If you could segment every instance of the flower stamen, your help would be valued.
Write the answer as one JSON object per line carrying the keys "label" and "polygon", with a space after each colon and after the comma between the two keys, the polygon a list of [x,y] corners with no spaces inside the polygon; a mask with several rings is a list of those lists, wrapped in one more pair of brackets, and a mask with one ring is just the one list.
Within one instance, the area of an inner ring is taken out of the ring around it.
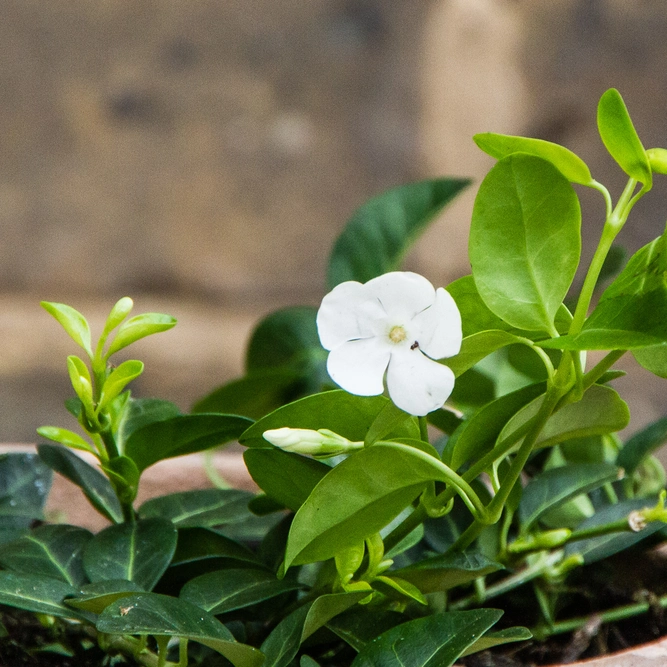
{"label": "flower stamen", "polygon": [[395,325],[390,330],[388,336],[392,342],[397,344],[403,342],[407,338],[407,334],[403,326]]}

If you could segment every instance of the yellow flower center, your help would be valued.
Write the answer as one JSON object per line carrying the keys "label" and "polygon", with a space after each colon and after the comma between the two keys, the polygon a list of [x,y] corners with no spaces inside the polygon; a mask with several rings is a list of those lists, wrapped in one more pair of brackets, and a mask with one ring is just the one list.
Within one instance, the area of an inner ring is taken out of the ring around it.
{"label": "yellow flower center", "polygon": [[391,328],[388,335],[390,340],[394,343],[398,343],[402,342],[407,338],[407,334],[403,326],[397,325]]}

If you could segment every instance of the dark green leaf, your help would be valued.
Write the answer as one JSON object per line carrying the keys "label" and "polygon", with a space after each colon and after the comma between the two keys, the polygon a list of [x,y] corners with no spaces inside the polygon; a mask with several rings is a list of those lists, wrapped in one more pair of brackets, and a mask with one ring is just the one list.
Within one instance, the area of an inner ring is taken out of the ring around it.
{"label": "dark green leaf", "polygon": [[547,470],[534,477],[524,489],[519,508],[519,513],[523,531],[528,531],[532,525],[536,521],[544,514],[562,505],[571,499],[619,478],[619,468],[615,465],[604,463],[582,463],[580,464],[568,464],[564,466]]}
{"label": "dark green leaf", "polygon": [[646,458],[667,441],[667,417],[663,417],[648,426],[632,436],[623,446],[616,460],[616,464],[625,470],[627,475],[631,475],[641,464]]}
{"label": "dark green leaf", "polygon": [[242,567],[250,563],[258,565],[258,560],[250,550],[237,542],[217,532],[203,528],[183,528],[178,531],[178,544],[172,560],[172,565],[177,565],[209,559],[222,559],[239,562],[235,567]]}
{"label": "dark green leaf", "polygon": [[127,597],[131,593],[142,592],[142,588],[135,583],[127,580],[105,580],[82,586],[76,596],[65,600],[65,603],[70,607],[90,612],[95,614],[99,614],[110,604],[123,597]]}
{"label": "dark green leaf", "polygon": [[407,617],[397,612],[374,608],[370,609],[366,606],[358,606],[337,616],[329,621],[326,627],[345,641],[357,652],[363,649],[366,645],[384,632],[404,622]]}
{"label": "dark green leaf", "polygon": [[435,179],[404,185],[386,192],[370,200],[356,210],[336,242],[330,256],[327,277],[329,290],[344,281],[353,280],[365,282],[384,273],[398,269],[406,252],[445,205],[470,183],[466,180],[454,179]]}
{"label": "dark green leaf", "polygon": [[73,453],[63,447],[53,445],[43,444],[37,447],[40,458],[51,468],[62,475],[81,488],[83,492],[95,509],[106,518],[115,523],[120,523],[123,519],[122,509],[114,491],[106,478],[95,469]]}
{"label": "dark green leaf", "polygon": [[191,414],[177,416],[166,420],[152,423],[132,432],[125,445],[125,454],[132,459],[141,471],[161,460],[201,451],[236,440],[253,422],[249,419],[234,415],[212,414]]}
{"label": "dark green leaf", "polygon": [[139,509],[138,513],[141,518],[161,517],[170,520],[177,528],[194,527],[210,527],[240,521],[247,517],[247,504],[255,496],[251,492],[233,489],[204,489],[176,493],[151,499],[145,502]]}
{"label": "dark green leaf", "polygon": [[482,298],[490,310],[512,326],[523,329],[553,332],[555,316],[571,284],[578,266],[581,246],[580,229],[581,214],[577,196],[569,182],[548,162],[530,155],[515,154],[501,160],[488,174],[481,185],[474,205],[470,236],[469,250],[475,283]]}
{"label": "dark green leaf", "polygon": [[125,444],[131,435],[137,430],[155,422],[164,421],[180,415],[181,413],[177,406],[171,402],[158,399],[147,398],[145,399],[130,399],[122,416],[121,422],[118,429],[117,440],[121,451],[123,451]]}
{"label": "dark green leaf", "polygon": [[244,451],[244,458],[248,471],[256,483],[268,496],[284,506],[295,511],[301,506],[316,485],[331,469],[324,463],[292,453],[285,452],[276,448],[268,449],[254,448]]}
{"label": "dark green leaf", "polygon": [[93,536],[89,531],[75,526],[63,525],[44,525],[33,529],[30,533],[0,547],[0,564],[7,569],[26,574],[35,573],[62,580],[73,586],[78,586],[86,582],[82,559],[82,553],[85,546]]}
{"label": "dark green leaf", "polygon": [[404,623],[389,630],[363,648],[352,663],[352,667],[450,667],[462,655],[492,626],[496,623],[502,614],[500,610],[486,609],[480,609],[471,611],[439,613]]}
{"label": "dark green leaf", "polygon": [[227,628],[212,615],[185,600],[152,593],[142,593],[119,599],[103,611],[96,624],[98,631],[118,635],[127,634],[161,636],[172,636],[192,640],[205,645],[221,654],[237,667],[261,667],[264,657],[260,651],[248,645],[236,642]]}
{"label": "dark green leaf", "polygon": [[109,460],[102,468],[107,475],[114,488],[118,499],[124,504],[132,504],[137,495],[140,476],[140,472],[133,460],[126,456],[118,456]]}
{"label": "dark green leaf", "polygon": [[498,631],[486,633],[463,653],[463,656],[469,655],[511,642],[524,641],[531,639],[533,635],[527,628],[519,626],[509,628]]}
{"label": "dark green leaf", "polygon": [[220,614],[256,604],[263,601],[302,587],[299,583],[285,579],[279,581],[273,573],[257,569],[227,569],[208,573],[187,582],[181,591],[180,597],[191,602],[213,614]]}
{"label": "dark green leaf", "polygon": [[81,614],[63,605],[63,598],[76,594],[76,589],[61,579],[57,579],[38,574],[23,574],[6,571],[0,571],[0,604],[38,613],[67,618],[81,618]]}
{"label": "dark green leaf", "polygon": [[597,116],[598,129],[603,142],[610,154],[627,175],[644,184],[649,189],[652,184],[652,174],[647,155],[634,127],[624,102],[619,92],[613,88],[606,91],[599,100]]}
{"label": "dark green leaf", "polygon": [[84,551],[84,568],[91,582],[113,579],[125,579],[134,582],[146,590],[152,589],[169,565],[176,549],[177,531],[170,521],[155,518],[137,521],[108,527],[96,535],[87,545]]}

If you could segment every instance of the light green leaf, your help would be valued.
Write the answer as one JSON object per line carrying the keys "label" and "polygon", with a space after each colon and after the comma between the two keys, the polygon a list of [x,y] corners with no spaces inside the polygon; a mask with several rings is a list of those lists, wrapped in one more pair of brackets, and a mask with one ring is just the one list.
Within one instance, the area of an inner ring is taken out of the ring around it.
{"label": "light green leaf", "polygon": [[634,350],[632,352],[635,359],[642,367],[661,378],[667,378],[667,342]]}
{"label": "light green leaf", "polygon": [[198,642],[205,645],[221,654],[237,667],[261,667],[265,657],[260,651],[248,645],[236,642],[227,628],[211,614],[185,600],[152,593],[140,593],[120,599],[105,608],[96,624],[98,631],[110,634],[121,635],[125,634],[178,637]]}
{"label": "light green leaf", "polygon": [[479,640],[480,636],[496,623],[502,614],[501,610],[479,609],[474,611],[448,612],[435,614],[407,622],[388,630],[363,648],[354,660],[351,667],[449,667],[472,646]]}
{"label": "light green leaf", "polygon": [[92,410],[93,402],[93,393],[92,382],[89,370],[85,363],[78,357],[74,355],[67,356],[67,364],[70,381],[75,392],[84,405]]}
{"label": "light green leaf", "polygon": [[607,483],[618,479],[620,470],[616,465],[602,463],[589,463],[571,464],[547,470],[534,477],[523,490],[519,510],[522,532],[527,532],[541,516],[576,497],[589,492]]}
{"label": "light green leaf", "polygon": [[606,91],[602,96],[598,104],[597,117],[598,128],[602,141],[610,154],[628,176],[644,184],[647,190],[652,186],[652,173],[648,158],[630,117],[626,106],[619,92],[613,88]]}
{"label": "light green leaf", "polygon": [[39,456],[45,464],[55,471],[59,473],[81,488],[93,507],[106,518],[115,523],[123,522],[123,515],[121,506],[113,489],[106,478],[94,468],[77,456],[63,447],[53,445],[43,444],[37,447]]}
{"label": "light green leaf", "polygon": [[570,182],[589,186],[593,180],[589,169],[583,160],[570,150],[558,144],[538,139],[490,133],[475,134],[473,139],[479,148],[496,159],[502,159],[514,153],[526,153],[543,159],[549,162],[561,172]]}
{"label": "light green leaf", "polygon": [[248,514],[247,507],[254,494],[245,491],[233,489],[203,489],[171,494],[151,499],[145,502],[139,509],[138,513],[141,518],[148,518],[159,517],[170,520],[177,528],[194,527],[209,527],[232,523],[246,519]]}
{"label": "light green leaf", "polygon": [[140,476],[140,472],[132,459],[126,456],[122,455],[113,458],[101,465],[103,471],[105,472],[113,486],[116,494],[120,502],[127,505],[133,503],[137,495]]}
{"label": "light green leaf", "polygon": [[134,522],[111,526],[98,533],[86,546],[84,553],[84,568],[91,582],[113,579],[125,579],[134,582],[147,591],[153,588],[169,565],[176,549],[177,531],[170,521],[162,519],[146,519]]}
{"label": "light green leaf", "polygon": [[442,363],[448,366],[454,373],[457,378],[490,354],[501,348],[514,344],[529,342],[504,330],[487,330],[468,336],[463,339],[460,352],[456,356],[443,360]]}
{"label": "light green leaf", "polygon": [[501,160],[489,173],[481,184],[474,206],[470,233],[469,250],[473,276],[480,295],[490,310],[513,327],[538,331],[553,332],[554,318],[573,280],[579,261],[581,245],[580,230],[581,214],[577,196],[569,182],[549,163],[539,158],[523,154],[515,154]]}
{"label": "light green leaf", "polygon": [[211,572],[189,580],[182,589],[180,593],[181,599],[187,600],[213,614],[220,614],[251,606],[285,593],[296,590],[303,587],[297,582],[284,579],[279,581],[273,573],[257,569],[239,569],[233,568]]}
{"label": "light green leaf", "polygon": [[71,448],[89,452],[97,455],[94,449],[86,440],[76,433],[69,430],[53,426],[42,426],[37,429],[37,433],[42,437],[54,441]]}
{"label": "light green leaf", "polygon": [[114,305],[106,321],[102,336],[105,337],[122,322],[131,311],[133,307],[133,300],[129,297],[123,297]]}
{"label": "light green leaf", "polygon": [[111,372],[109,376],[105,379],[98,407],[99,410],[104,410],[108,405],[112,401],[123,391],[127,384],[143,373],[144,365],[141,361],[133,360],[127,360],[121,364]]}
{"label": "light green leaf", "polygon": [[153,313],[145,313],[131,318],[121,325],[116,335],[105,354],[105,358],[107,359],[117,352],[140,339],[153,334],[171,329],[176,325],[176,319],[168,315]]}
{"label": "light green leaf", "polygon": [[351,280],[365,282],[384,273],[398,269],[406,252],[445,205],[469,184],[469,180],[453,179],[435,179],[404,185],[388,191],[368,201],[356,210],[335,243],[329,261],[327,284],[330,290],[341,282]]}
{"label": "light green leaf", "polygon": [[0,563],[5,568],[19,573],[28,574],[34,573],[62,580],[74,587],[85,583],[86,579],[82,563],[82,551],[92,536],[89,531],[75,526],[63,525],[42,525],[30,531],[30,533],[0,547]]}
{"label": "light green leaf", "polygon": [[125,597],[132,593],[143,592],[140,586],[133,582],[126,580],[106,580],[88,584],[81,586],[75,597],[67,598],[64,602],[69,607],[86,611],[96,614],[100,614],[106,607],[120,598]]}
{"label": "light green leaf", "polygon": [[519,626],[508,628],[499,631],[486,633],[463,653],[462,657],[508,643],[519,641],[526,641],[532,638],[532,634],[527,628]]}
{"label": "light green leaf", "polygon": [[374,579],[372,583],[372,587],[392,599],[397,599],[403,602],[407,599],[414,601],[420,604],[427,605],[428,603],[426,599],[418,588],[409,582],[393,575],[393,572],[391,576],[379,576]]}
{"label": "light green leaf", "polygon": [[91,338],[91,334],[89,325],[85,317],[75,309],[65,304],[42,301],[41,306],[58,321],[72,339],[87,352],[92,359]]}

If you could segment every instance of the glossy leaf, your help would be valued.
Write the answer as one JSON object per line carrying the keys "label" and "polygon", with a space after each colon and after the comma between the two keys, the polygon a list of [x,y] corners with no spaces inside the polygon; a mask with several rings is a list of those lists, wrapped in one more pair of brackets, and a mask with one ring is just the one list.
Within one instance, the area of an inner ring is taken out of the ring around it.
{"label": "glossy leaf", "polygon": [[285,567],[331,558],[337,553],[353,546],[377,533],[414,500],[431,480],[445,481],[444,466],[438,459],[413,447],[399,444],[382,442],[357,452],[331,470],[319,483],[298,511],[292,524],[285,556]]}
{"label": "glossy leaf", "polygon": [[633,350],[633,355],[635,359],[642,367],[661,378],[667,378],[667,343],[662,343],[658,345],[655,345]]}
{"label": "glossy leaf", "polygon": [[181,413],[177,406],[171,402],[159,399],[146,398],[144,399],[137,399],[131,398],[128,402],[125,409],[122,414],[117,434],[117,440],[120,450],[123,452],[125,444],[131,435],[136,431],[152,423],[163,421],[179,416]]}
{"label": "glossy leaf", "polygon": [[92,583],[81,586],[75,597],[65,599],[65,604],[72,608],[90,612],[95,614],[99,614],[110,604],[121,598],[126,597],[130,594],[134,593],[143,592],[140,586],[133,582],[126,580],[106,580]]}
{"label": "glossy leaf", "polygon": [[508,643],[520,641],[526,641],[532,638],[532,634],[526,627],[516,626],[498,631],[486,633],[465,651],[462,656],[470,655],[482,651],[488,650],[494,647]]}
{"label": "glossy leaf", "polygon": [[474,206],[470,233],[469,250],[473,276],[480,295],[490,310],[510,325],[522,329],[549,332],[553,330],[555,316],[572,282],[578,265],[581,246],[580,230],[581,214],[577,196],[569,182],[548,162],[529,155],[515,154],[501,160],[489,173],[481,184]]}
{"label": "glossy leaf", "polygon": [[178,541],[176,550],[172,559],[172,565],[177,565],[210,559],[224,559],[228,561],[239,561],[234,567],[242,567],[250,564],[259,565],[259,561],[249,549],[235,541],[215,531],[203,528],[181,528],[178,532]]}
{"label": "glossy leaf", "polygon": [[[303,398],[277,410],[252,425],[239,439],[240,443],[249,447],[267,447],[268,443],[263,437],[263,433],[267,430],[284,427],[314,429],[326,428],[352,441],[363,441],[369,428],[380,412],[390,401],[383,396],[360,397],[352,395],[342,390],[334,390]],[[419,438],[419,431],[413,420],[407,420],[391,437],[410,437]]]}
{"label": "glossy leaf", "polygon": [[626,267],[602,295],[597,306],[586,321],[580,334],[553,339],[539,343],[543,347],[562,349],[630,349],[656,345],[667,341],[667,280],[665,276],[667,269],[667,238],[661,236],[645,246],[632,256]]}
{"label": "glossy leaf", "polygon": [[402,613],[375,608],[370,609],[366,606],[357,606],[335,617],[328,622],[326,627],[348,643],[355,651],[359,652],[369,643],[384,632],[404,622],[407,618]]}
{"label": "glossy leaf", "polygon": [[28,527],[33,520],[43,518],[43,508],[51,486],[52,478],[52,471],[33,453],[9,453],[0,455],[0,531],[2,528],[4,519],[18,519],[20,524]]}
{"label": "glossy leaf", "polygon": [[426,599],[421,592],[416,586],[405,580],[395,576],[392,572],[391,576],[379,576],[374,579],[372,583],[372,588],[386,595],[388,598],[398,600],[402,602],[409,601],[414,601],[420,604],[427,605],[428,603]]}
{"label": "glossy leaf", "polygon": [[525,153],[541,158],[549,162],[561,172],[570,182],[588,186],[593,180],[589,169],[583,160],[570,150],[558,144],[538,139],[490,133],[475,134],[473,139],[479,148],[496,159],[501,159],[518,152]]}
{"label": "glossy leaf", "polygon": [[502,611],[491,609],[479,609],[471,611],[448,612],[435,614],[407,622],[389,630],[363,648],[354,660],[351,667],[449,667],[475,643],[502,616]]}
{"label": "glossy leaf", "polygon": [[138,513],[141,518],[159,517],[170,520],[177,528],[194,527],[210,527],[239,521],[246,518],[248,502],[255,496],[251,492],[233,489],[203,489],[171,494],[150,499],[140,507]]}
{"label": "glossy leaf", "polygon": [[353,280],[363,283],[384,273],[398,269],[406,252],[445,205],[470,183],[466,180],[456,179],[434,179],[400,186],[371,199],[357,209],[338,238],[331,253],[327,275],[327,283],[329,290],[344,281]]}
{"label": "glossy leaf", "polygon": [[547,470],[534,477],[524,488],[519,507],[519,512],[522,531],[528,531],[531,527],[541,516],[578,496],[589,492],[607,483],[618,479],[620,471],[616,465],[602,463],[583,463],[579,464],[571,464]]}
{"label": "glossy leaf", "polygon": [[93,536],[89,531],[75,526],[55,524],[39,526],[16,540],[0,546],[0,564],[5,568],[19,573],[28,574],[34,573],[62,580],[73,586],[78,586],[86,582],[86,577],[83,569],[82,556],[83,549]]}
{"label": "glossy leaf", "polygon": [[315,600],[302,606],[281,621],[262,644],[261,651],[267,656],[263,667],[287,667],[296,655],[301,644],[317,630],[327,624],[331,619],[347,610],[368,595],[368,591],[363,592],[343,593],[322,595]]}
{"label": "glossy leaf", "polygon": [[108,527],[96,535],[87,545],[84,551],[84,568],[91,582],[113,579],[126,579],[134,582],[146,590],[152,589],[169,565],[176,549],[177,531],[170,521],[162,519],[146,519]]}
{"label": "glossy leaf", "polygon": [[657,449],[667,442],[667,417],[663,417],[635,434],[624,444],[617,457],[616,464],[625,470],[627,475],[631,475],[640,466],[643,461]]}
{"label": "glossy leaf", "polygon": [[59,443],[65,446],[95,454],[96,453],[91,444],[78,434],[69,430],[52,426],[42,426],[37,429],[37,433],[42,437]]}
{"label": "glossy leaf", "polygon": [[89,325],[85,317],[75,309],[65,304],[52,302],[42,301],[41,306],[58,321],[72,339],[87,352],[92,359],[91,338],[91,334]]}
{"label": "glossy leaf", "polygon": [[[415,432],[419,431],[419,425],[417,418],[405,412],[396,406],[390,400],[379,413],[367,431],[364,441],[365,445],[368,446],[379,440],[387,439],[391,439],[391,435],[404,428],[409,428]],[[410,427],[405,423],[409,421],[414,422]]]}
{"label": "glossy leaf", "polygon": [[261,667],[264,657],[260,651],[248,645],[236,642],[227,628],[211,614],[182,599],[151,593],[141,593],[122,598],[105,608],[96,623],[99,632],[120,635],[127,634],[176,637],[189,639],[205,645],[221,654],[237,667]]}
{"label": "glossy leaf", "polygon": [[181,598],[187,600],[213,614],[220,614],[251,606],[285,593],[296,590],[303,587],[297,582],[284,579],[279,581],[273,573],[257,569],[238,569],[234,568],[211,572],[195,578],[187,582],[179,594]]}
{"label": "glossy leaf", "polygon": [[63,604],[64,598],[75,594],[77,589],[61,579],[57,579],[38,574],[25,574],[6,571],[0,571],[0,604],[6,605],[32,612],[67,618],[83,618],[81,613],[67,607]]}
{"label": "glossy leaf", "polygon": [[176,319],[168,315],[153,313],[145,313],[131,318],[121,325],[115,337],[111,343],[104,358],[108,358],[120,350],[142,338],[160,332],[168,330],[174,327],[176,323]]}
{"label": "glossy leaf", "polygon": [[51,468],[62,475],[81,488],[93,507],[106,518],[114,523],[120,523],[123,519],[122,509],[114,491],[106,477],[73,453],[63,447],[53,445],[44,444],[37,446],[39,457]]}
{"label": "glossy leaf", "polygon": [[98,407],[99,410],[104,410],[108,405],[112,401],[123,391],[130,382],[143,373],[144,365],[141,361],[133,360],[127,360],[114,369],[105,380]]}
{"label": "glossy leaf", "polygon": [[[628,426],[630,416],[628,406],[612,388],[600,385],[595,385],[588,389],[580,401],[567,404],[550,417],[536,442],[535,447],[547,447],[574,438],[579,438],[616,432]],[[499,436],[500,440],[535,416],[539,410],[543,397],[539,397],[523,408],[508,422]]]}
{"label": "glossy leaf", "polygon": [[115,303],[106,320],[102,336],[106,336],[122,322],[132,310],[133,306],[133,300],[129,297],[123,297]]}
{"label": "glossy leaf", "polygon": [[442,457],[443,461],[456,471],[467,461],[476,460],[492,449],[500,432],[513,415],[530,402],[545,392],[545,383],[538,383],[523,388],[494,400],[482,408],[456,430],[445,446]]}
{"label": "glossy leaf", "polygon": [[267,449],[259,448],[253,448],[244,451],[244,458],[248,471],[255,482],[268,496],[289,509],[297,511],[317,484],[331,469],[324,463],[292,453],[286,452],[276,448]]}
{"label": "glossy leaf", "polygon": [[130,435],[125,444],[125,454],[132,459],[141,471],[161,460],[201,451],[236,440],[253,422],[249,419],[235,415],[213,414],[192,414],[177,416],[161,421],[151,423],[136,430]]}
{"label": "glossy leaf", "polygon": [[597,118],[598,128],[602,141],[610,154],[628,176],[644,184],[650,189],[652,182],[652,174],[647,155],[634,127],[624,102],[619,92],[613,88],[606,91],[602,96],[598,105]]}
{"label": "glossy leaf", "polygon": [[436,556],[424,559],[410,566],[393,571],[392,574],[408,581],[416,586],[424,593],[428,593],[446,590],[465,584],[504,568],[502,565],[489,559],[480,552],[469,551]]}
{"label": "glossy leaf", "polygon": [[443,361],[454,373],[457,378],[490,354],[501,348],[518,343],[522,343],[526,340],[506,331],[498,330],[490,330],[474,334],[463,339],[460,352],[455,356]]}

